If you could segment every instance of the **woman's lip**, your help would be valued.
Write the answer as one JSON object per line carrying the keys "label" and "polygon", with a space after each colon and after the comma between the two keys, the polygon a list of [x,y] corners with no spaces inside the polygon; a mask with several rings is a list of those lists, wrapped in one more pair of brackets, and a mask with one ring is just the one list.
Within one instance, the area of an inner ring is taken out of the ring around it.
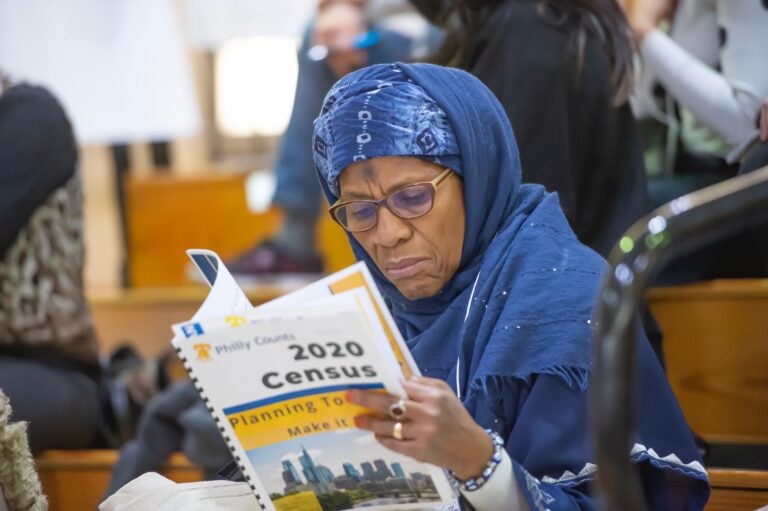
{"label": "woman's lip", "polygon": [[411,277],[415,275],[421,271],[422,264],[426,259],[414,258],[408,258],[387,263],[386,268],[387,275],[392,278],[397,279]]}

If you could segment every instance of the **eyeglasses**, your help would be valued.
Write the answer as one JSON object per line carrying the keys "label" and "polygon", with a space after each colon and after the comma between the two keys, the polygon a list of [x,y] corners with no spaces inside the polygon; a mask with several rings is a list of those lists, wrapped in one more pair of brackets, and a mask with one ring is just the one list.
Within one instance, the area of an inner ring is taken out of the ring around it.
{"label": "eyeglasses", "polygon": [[366,199],[338,202],[328,209],[331,217],[346,230],[350,232],[363,232],[371,229],[377,224],[379,206],[384,205],[391,212],[399,218],[408,219],[418,218],[428,213],[433,208],[435,195],[438,187],[451,173],[451,169],[447,169],[430,181],[410,184],[402,187],[385,196],[378,200]]}

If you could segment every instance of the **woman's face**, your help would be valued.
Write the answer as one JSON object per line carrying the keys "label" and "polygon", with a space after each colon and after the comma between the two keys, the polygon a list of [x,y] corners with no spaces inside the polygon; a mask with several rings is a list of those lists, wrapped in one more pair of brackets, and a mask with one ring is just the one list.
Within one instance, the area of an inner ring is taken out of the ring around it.
{"label": "woman's face", "polygon": [[[403,219],[395,215],[383,204],[378,209],[378,222],[370,230],[353,234],[381,271],[407,299],[412,300],[432,296],[439,292],[457,271],[460,262],[464,238],[465,218],[462,181],[457,174],[452,173],[437,187],[433,209],[423,216],[411,219]],[[404,157],[383,157],[352,163],[340,175],[339,184],[342,201],[357,199],[378,199],[406,185],[430,181],[440,174],[444,168],[416,158]]]}

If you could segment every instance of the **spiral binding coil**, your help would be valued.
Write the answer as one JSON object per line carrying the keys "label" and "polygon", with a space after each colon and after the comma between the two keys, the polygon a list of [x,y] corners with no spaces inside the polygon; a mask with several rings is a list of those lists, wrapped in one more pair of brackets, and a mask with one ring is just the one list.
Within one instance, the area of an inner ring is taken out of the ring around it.
{"label": "spiral binding coil", "polygon": [[202,399],[223,437],[231,452],[246,482],[249,486],[256,497],[258,503],[262,510],[268,509],[262,501],[262,497],[259,493],[252,481],[240,456],[235,454],[236,448],[231,439],[226,433],[225,429],[220,423],[220,419],[215,413],[215,409],[210,405],[210,401],[204,393],[202,387],[198,385],[198,379],[194,376],[193,371],[187,362],[187,358],[183,356],[181,348],[174,346],[178,356],[188,374],[193,385]]}

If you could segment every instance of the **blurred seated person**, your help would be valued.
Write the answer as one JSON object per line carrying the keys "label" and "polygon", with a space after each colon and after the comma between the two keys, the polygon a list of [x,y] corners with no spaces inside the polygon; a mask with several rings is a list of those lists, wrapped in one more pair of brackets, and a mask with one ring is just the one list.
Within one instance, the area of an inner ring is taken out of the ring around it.
{"label": "blurred seated person", "polygon": [[218,470],[232,460],[232,456],[207,408],[190,380],[185,379],[174,383],[152,397],[142,409],[134,437],[130,439],[122,446],[119,458],[112,470],[110,482],[101,500],[104,500],[126,484],[145,473],[158,471],[173,452],[181,451],[196,465],[201,468],[205,479],[215,479]]}
{"label": "blurred seated person", "polygon": [[633,82],[633,42],[625,16],[615,0],[411,0],[431,21],[446,29],[445,40],[436,57],[436,63],[459,67],[478,77],[498,98],[510,119],[519,145],[524,182],[543,184],[547,190],[558,193],[562,208],[579,240],[602,255],[607,255],[628,227],[650,210],[641,142],[628,100]]}
{"label": "blurred seated person", "polygon": [[[408,400],[369,391],[350,390],[346,398],[376,413],[357,417],[356,426],[374,432],[378,442],[394,451],[448,469],[463,497],[476,511],[517,509],[597,509],[593,484],[597,472],[588,429],[587,394],[592,365],[591,316],[606,266],[605,260],[577,240],[559,204],[558,196],[535,184],[521,184],[521,164],[514,135],[502,105],[478,79],[463,71],[426,64],[375,65],[347,75],[332,88],[314,127],[314,161],[333,218],[347,231],[355,256],[369,267],[423,375],[404,382]],[[702,510],[709,495],[707,476],[685,420],[637,319],[638,357],[638,399],[633,446],[626,456],[637,466],[649,510]]]}
{"label": "blurred seated person", "polygon": [[13,421],[28,421],[30,446],[34,454],[48,448],[78,448],[95,445],[103,426],[99,379],[98,347],[83,289],[82,273],[84,261],[83,228],[83,200],[81,182],[77,169],[77,149],[70,123],[58,101],[46,89],[24,84],[13,85],[5,79],[0,94],[0,388],[9,398],[14,411]]}
{"label": "blurred seated person", "polygon": [[[633,40],[626,18],[615,0],[411,0],[430,21],[445,29],[445,38],[434,62],[459,67],[478,77],[500,101],[511,121],[519,148],[524,182],[537,183],[558,194],[561,206],[579,241],[606,257],[627,229],[651,210],[640,136],[628,101],[633,83]],[[662,359],[662,332],[644,305],[643,316],[647,336]]]}
{"label": "blurred seated person", "polygon": [[369,64],[409,60],[420,55],[425,57],[429,32],[427,23],[403,0],[319,0],[315,19],[304,35],[298,54],[298,76],[292,113],[288,125],[278,148],[273,167],[277,182],[272,202],[283,213],[283,222],[275,236],[244,252],[228,264],[228,268],[241,282],[253,278],[276,275],[298,274],[313,277],[323,271],[323,263],[316,247],[316,228],[321,206],[320,192],[312,164],[311,145],[312,121],[320,109],[324,95],[337,79],[351,71]]}
{"label": "blurred seated person", "polygon": [[[649,190],[655,207],[677,197],[758,167],[767,150],[758,144],[761,103],[768,94],[768,71],[764,48],[768,46],[768,4],[759,0],[680,0],[627,0],[625,7],[640,50],[640,84],[633,105],[638,116],[657,119],[666,125],[666,132],[661,135],[664,156],[656,175],[649,180]],[[758,226],[754,230],[736,233],[690,256],[677,260],[664,270],[656,282],[662,284],[677,284],[714,278],[768,277],[768,256],[764,234],[768,226]],[[661,29],[666,22],[671,24],[668,33]]]}
{"label": "blurred seated person", "polygon": [[[739,169],[739,173],[743,174],[768,166],[768,97],[762,102],[759,125],[760,129],[759,142],[748,153],[744,158]],[[754,229],[748,232],[747,239],[753,242],[758,257],[758,262],[762,264],[762,271],[756,274],[763,277],[768,277],[768,222],[764,222],[754,227]]]}
{"label": "blurred seated person", "polygon": [[763,102],[761,108],[759,123],[760,132],[759,137],[759,142],[747,155],[741,165],[739,172],[745,173],[762,167],[768,165],[768,97]]}
{"label": "blurred seated person", "polygon": [[[638,117],[653,117],[665,123],[671,131],[667,137],[666,155],[662,177],[653,181],[650,188],[655,205],[659,205],[685,193],[736,175],[740,164],[754,147],[759,133],[759,119],[761,103],[768,94],[768,69],[764,50],[768,45],[768,4],[759,0],[680,0],[626,0],[627,15],[640,49],[640,85],[633,103]],[[666,22],[672,23],[668,33],[660,28]]]}

